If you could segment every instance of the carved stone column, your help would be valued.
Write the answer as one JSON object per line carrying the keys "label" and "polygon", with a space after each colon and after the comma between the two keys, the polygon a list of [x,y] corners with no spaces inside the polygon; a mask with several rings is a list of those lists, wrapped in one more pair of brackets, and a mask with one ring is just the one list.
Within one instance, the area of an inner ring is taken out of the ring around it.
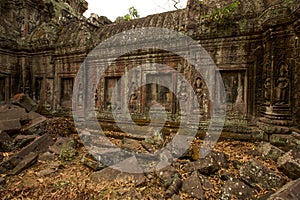
{"label": "carved stone column", "polygon": [[269,134],[285,134],[290,133],[290,128],[288,128],[292,125],[291,98],[291,65],[288,61],[286,57],[286,48],[285,43],[281,41],[284,38],[278,38],[278,32],[274,32],[271,28],[269,31],[269,36],[265,41],[265,60],[263,66],[263,75],[262,79],[263,87],[263,100],[261,110],[261,114],[262,116],[259,120],[259,125],[262,130]]}

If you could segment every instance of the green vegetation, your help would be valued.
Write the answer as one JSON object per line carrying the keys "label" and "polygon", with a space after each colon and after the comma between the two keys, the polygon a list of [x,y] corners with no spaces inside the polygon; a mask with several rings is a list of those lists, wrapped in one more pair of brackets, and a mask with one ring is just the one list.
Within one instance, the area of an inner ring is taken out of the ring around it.
{"label": "green vegetation", "polygon": [[77,152],[75,148],[74,149],[75,145],[75,141],[73,139],[67,144],[63,144],[60,155],[59,154],[59,158],[63,161],[68,161],[73,160],[73,159],[77,154]]}
{"label": "green vegetation", "polygon": [[123,16],[117,17],[116,22],[125,21],[130,21],[130,20],[139,18],[140,16],[137,10],[137,9],[132,6],[132,8],[131,6],[128,10],[129,13]]}
{"label": "green vegetation", "polygon": [[[229,5],[219,9],[213,10],[211,14],[201,16],[201,20],[207,21],[210,22],[222,23],[226,20],[230,19],[240,4],[240,1],[235,1]],[[202,3],[202,1],[199,2]]]}

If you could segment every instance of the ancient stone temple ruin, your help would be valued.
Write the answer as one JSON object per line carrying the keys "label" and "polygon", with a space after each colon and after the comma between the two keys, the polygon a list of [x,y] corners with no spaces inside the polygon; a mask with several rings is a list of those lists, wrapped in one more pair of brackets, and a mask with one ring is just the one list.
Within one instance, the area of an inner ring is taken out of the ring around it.
{"label": "ancient stone temple ruin", "polygon": [[[296,0],[244,0],[239,2],[232,0],[189,0],[185,9],[153,15],[129,21],[112,22],[105,17],[91,15],[87,20],[83,15],[88,6],[85,0],[1,0],[0,5],[0,103],[8,103],[16,93],[26,93],[36,101],[43,112],[52,115],[69,115],[71,110],[74,79],[82,63],[90,51],[100,43],[118,33],[135,28],[148,27],[166,28],[185,34],[199,43],[209,54],[217,65],[217,70],[221,73],[226,91],[228,125],[229,129],[231,121],[239,119],[239,124],[244,123],[250,126],[258,127],[268,133],[288,133],[300,127],[300,41],[300,2]],[[166,82],[174,82],[173,92],[159,83],[136,87],[146,80],[155,80],[154,66],[139,72],[139,76],[127,78],[125,82],[117,82],[127,71],[145,63],[158,63],[167,65],[184,75],[192,86],[196,95],[195,100],[200,106],[189,105],[189,110],[195,115],[201,115],[201,121],[208,121],[211,109],[207,87],[200,74],[194,71],[192,66],[179,56],[162,50],[142,49],[122,56],[113,61],[98,85],[88,85],[83,79],[74,98],[80,104],[85,104],[84,93],[95,93],[95,108],[98,112],[99,120],[112,122],[111,109],[117,109],[111,105],[112,89],[117,88],[117,99],[121,104],[125,104],[124,96],[128,97],[128,106],[136,120],[147,120],[147,114],[153,102],[158,102],[166,108],[169,122],[175,122],[180,110],[177,96],[184,96],[184,85],[172,70],[167,69],[159,81]],[[191,98],[188,93],[185,98]],[[246,128],[240,131],[247,132]]]}

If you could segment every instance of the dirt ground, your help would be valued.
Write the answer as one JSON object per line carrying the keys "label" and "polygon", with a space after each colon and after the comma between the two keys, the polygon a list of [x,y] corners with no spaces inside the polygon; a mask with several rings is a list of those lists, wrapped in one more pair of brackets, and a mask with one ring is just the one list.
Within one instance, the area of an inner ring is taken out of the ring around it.
{"label": "dirt ground", "polygon": [[[81,159],[87,150],[83,145],[79,145],[77,149],[78,154],[70,160],[62,160],[58,155],[54,160],[48,161],[39,161],[29,168],[14,176],[0,175],[3,177],[5,176],[6,182],[5,186],[0,187],[0,195],[1,199],[92,199],[165,199],[165,189],[157,177],[154,172],[145,175],[146,180],[143,184],[136,187],[134,179],[131,175],[121,179],[117,179],[111,182],[105,181],[98,183],[93,182],[89,177],[95,172],[88,167],[82,164]],[[206,199],[219,199],[222,192],[222,188],[224,184],[224,180],[222,180],[221,174],[232,174],[238,178],[238,170],[234,165],[235,162],[243,163],[255,157],[269,168],[277,172],[276,163],[271,160],[263,160],[251,153],[256,147],[258,143],[236,141],[220,141],[215,145],[215,150],[223,152],[228,156],[229,165],[228,169],[221,169],[216,173],[207,178],[213,183],[213,189],[205,192]],[[191,161],[182,159],[177,161],[175,165],[183,180],[191,174],[183,170],[182,165]],[[271,191],[262,189],[257,191],[257,197],[264,195]],[[183,199],[193,199],[187,194],[180,191],[178,195]],[[202,140],[195,139],[194,143],[199,146]],[[6,160],[12,153],[3,153]],[[72,137],[78,138],[75,133]],[[43,175],[44,171],[46,175]]]}

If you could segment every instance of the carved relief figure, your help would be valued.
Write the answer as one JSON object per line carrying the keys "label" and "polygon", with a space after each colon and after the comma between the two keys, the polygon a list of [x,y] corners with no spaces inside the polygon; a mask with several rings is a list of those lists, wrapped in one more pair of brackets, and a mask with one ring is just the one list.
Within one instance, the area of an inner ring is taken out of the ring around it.
{"label": "carved relief figure", "polygon": [[137,91],[136,92],[137,88],[135,82],[132,82],[132,83],[129,90],[129,110],[132,112],[136,112],[137,110],[137,102],[138,98]]}
{"label": "carved relief figure", "polygon": [[83,88],[82,83],[79,83],[78,98],[78,105],[81,106],[83,105]]}
{"label": "carved relief figure", "polygon": [[26,80],[24,91],[25,94],[30,95],[30,89],[31,91],[30,86],[29,80]]}
{"label": "carved relief figure", "polygon": [[239,87],[238,89],[238,84],[236,80],[234,80],[233,83],[231,90],[232,94],[232,98],[231,101],[232,103],[236,103],[238,95],[238,91]]}
{"label": "carved relief figure", "polygon": [[264,97],[267,104],[270,102],[271,92],[271,80],[270,78],[266,78],[265,82],[264,83],[264,89],[265,87],[264,92]]}
{"label": "carved relief figure", "polygon": [[238,86],[236,78],[237,77],[231,76],[232,77],[228,76],[230,77],[226,77],[222,78],[224,79],[224,84],[226,92],[227,103],[232,103],[233,105],[236,101],[238,94]]}
{"label": "carved relief figure", "polygon": [[206,101],[205,100],[206,95],[205,92],[204,85],[202,79],[199,77],[197,77],[195,82],[194,85],[195,93],[196,95],[194,99],[194,108],[198,109],[198,107],[199,105],[201,110],[205,110],[206,105],[205,104]]}
{"label": "carved relief figure", "polygon": [[45,106],[46,110],[50,111],[52,109],[51,104],[52,98],[51,100],[52,94],[52,88],[50,84],[50,82],[46,82],[46,97]]}
{"label": "carved relief figure", "polygon": [[277,81],[277,84],[275,90],[275,98],[276,104],[286,104],[287,102],[288,89],[289,83],[289,79],[287,78],[288,72],[288,66],[284,64],[282,64],[280,68],[280,75]]}
{"label": "carved relief figure", "polygon": [[179,99],[183,101],[186,101],[188,98],[188,94],[186,90],[186,86],[187,87],[184,81],[181,81],[181,83],[179,93]]}

